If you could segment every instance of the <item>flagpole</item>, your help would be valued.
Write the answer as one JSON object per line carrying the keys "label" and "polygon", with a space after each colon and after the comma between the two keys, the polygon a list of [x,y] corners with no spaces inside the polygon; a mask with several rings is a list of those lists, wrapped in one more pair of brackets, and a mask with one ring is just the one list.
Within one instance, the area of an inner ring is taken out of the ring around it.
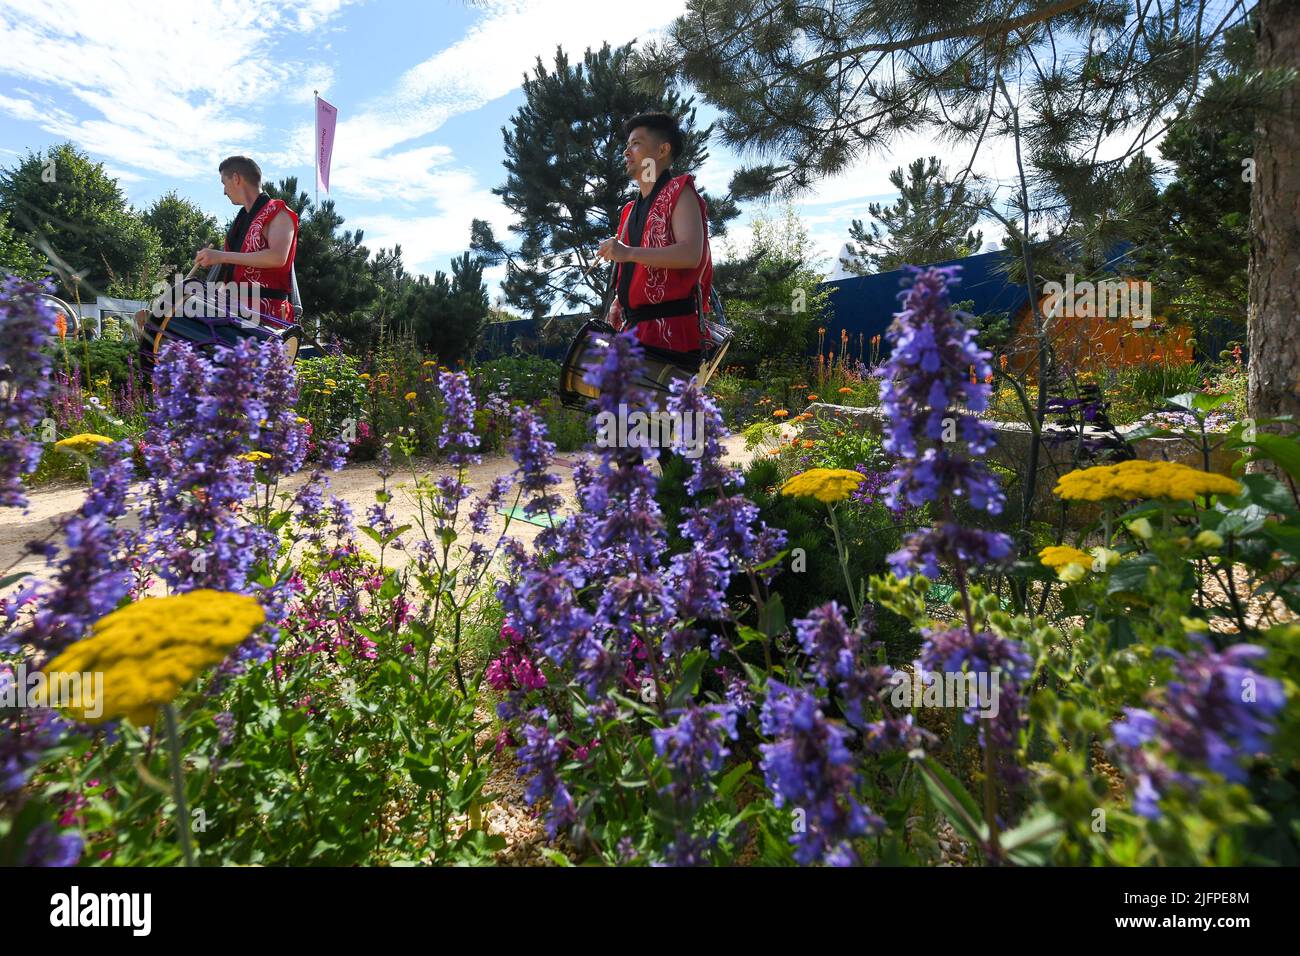
{"label": "flagpole", "polygon": [[315,207],[319,209],[319,173],[318,175],[320,141],[319,118],[319,91],[314,89],[314,108],[316,128],[315,141],[313,147],[313,169],[316,185],[314,190],[315,198]]}

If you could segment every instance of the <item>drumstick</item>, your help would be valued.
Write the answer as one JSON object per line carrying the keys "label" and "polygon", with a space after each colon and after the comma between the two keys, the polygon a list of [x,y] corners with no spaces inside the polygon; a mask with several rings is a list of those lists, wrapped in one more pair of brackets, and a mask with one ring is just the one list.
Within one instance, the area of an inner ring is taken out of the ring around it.
{"label": "drumstick", "polygon": [[[602,264],[602,260],[597,256],[588,266],[584,271],[582,278],[586,279],[596,268]],[[541,335],[545,335],[553,323],[555,317],[552,315],[541,331]]]}

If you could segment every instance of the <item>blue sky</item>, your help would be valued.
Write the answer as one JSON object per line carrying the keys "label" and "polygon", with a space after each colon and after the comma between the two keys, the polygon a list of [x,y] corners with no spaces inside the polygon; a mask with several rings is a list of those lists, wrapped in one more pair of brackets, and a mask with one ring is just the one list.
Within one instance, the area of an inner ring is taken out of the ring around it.
{"label": "blue sky", "polygon": [[[10,166],[24,152],[69,140],[106,166],[138,209],[174,188],[225,223],[233,209],[221,194],[215,165],[226,155],[242,152],[256,157],[270,179],[296,174],[303,189],[312,187],[313,88],[340,109],[330,191],[349,228],[362,228],[371,250],[400,242],[411,271],[433,272],[467,247],[471,219],[485,218],[505,237],[511,216],[491,190],[504,180],[501,128],[524,100],[519,84],[539,56],[550,66],[558,43],[576,61],[586,48],[652,38],[686,8],[683,0],[653,4],[582,0],[229,0],[184,4],[132,0],[0,0],[0,165]],[[887,171],[922,154],[950,155],[946,145],[921,137],[895,144],[800,199],[795,205],[831,274],[853,218],[865,218],[868,201],[893,197]],[[722,193],[741,158],[715,144],[698,178],[704,189]],[[993,145],[983,152],[977,169],[1004,181],[1013,168],[1006,150]],[[746,247],[753,215],[779,216],[781,210],[752,203],[729,235],[735,248]],[[486,275],[494,297],[502,269]],[[704,106],[696,117],[706,124],[713,114]],[[719,242],[714,258],[727,255]]]}

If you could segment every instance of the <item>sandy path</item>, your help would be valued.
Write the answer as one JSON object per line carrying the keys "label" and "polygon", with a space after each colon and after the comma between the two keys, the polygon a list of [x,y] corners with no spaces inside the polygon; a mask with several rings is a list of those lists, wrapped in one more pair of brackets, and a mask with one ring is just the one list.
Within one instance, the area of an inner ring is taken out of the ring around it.
{"label": "sandy path", "polygon": [[[22,553],[27,542],[48,537],[62,519],[74,513],[84,499],[84,486],[66,484],[32,491],[27,514],[17,509],[0,510],[0,576],[25,571],[40,575],[46,567],[43,558]],[[358,526],[366,523],[366,510],[375,503],[374,493],[381,488],[377,462],[353,463],[330,476],[329,493],[350,503]],[[412,491],[412,466],[407,464],[388,480],[393,499],[389,505],[397,525],[416,522],[418,511]],[[467,482],[477,494],[486,493],[495,477],[513,472],[516,465],[509,456],[492,456],[468,469]],[[493,514],[490,532],[479,539],[489,546],[503,532],[529,544],[541,528],[518,519],[508,521],[503,515]],[[570,508],[576,502],[571,469],[587,452],[559,453],[552,471],[563,479],[556,489]],[[745,450],[743,437],[735,434],[724,441],[726,459],[742,466],[753,456]],[[413,465],[416,475],[450,473],[449,467],[418,459]],[[281,482],[281,491],[295,491],[310,474],[305,470]],[[389,548],[384,555],[386,566],[402,566],[408,557]],[[358,534],[357,541],[377,558],[379,549],[366,537]],[[406,535],[412,542],[420,540],[418,526]],[[507,497],[507,507],[515,500],[513,491]]]}

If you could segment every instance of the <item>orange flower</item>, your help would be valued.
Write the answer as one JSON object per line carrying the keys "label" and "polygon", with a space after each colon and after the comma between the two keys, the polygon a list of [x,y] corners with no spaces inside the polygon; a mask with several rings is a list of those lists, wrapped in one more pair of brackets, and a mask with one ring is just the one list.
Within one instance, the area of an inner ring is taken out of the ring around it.
{"label": "orange flower", "polygon": [[804,439],[802,443],[805,449],[810,449],[815,446],[815,441],[810,439]]}
{"label": "orange flower", "polygon": [[972,363],[969,367],[970,380],[972,384],[977,384],[977,379],[975,369],[975,367]]}
{"label": "orange flower", "polygon": [[807,400],[811,402],[812,401],[817,401],[819,397],[816,393],[807,395]]}
{"label": "orange flower", "polygon": [[788,416],[789,414],[788,410],[784,409],[777,409],[772,413],[774,417],[779,418],[783,418]]}
{"label": "orange flower", "polygon": [[852,388],[848,387],[849,386],[845,386],[838,389],[839,394],[849,394],[852,392]]}
{"label": "orange flower", "polygon": [[842,430],[837,430],[835,434],[836,434],[837,437],[843,437],[846,433]]}
{"label": "orange flower", "polygon": [[1000,356],[1000,364],[1003,371],[1005,371],[1007,366],[1008,357],[1004,354]]}

